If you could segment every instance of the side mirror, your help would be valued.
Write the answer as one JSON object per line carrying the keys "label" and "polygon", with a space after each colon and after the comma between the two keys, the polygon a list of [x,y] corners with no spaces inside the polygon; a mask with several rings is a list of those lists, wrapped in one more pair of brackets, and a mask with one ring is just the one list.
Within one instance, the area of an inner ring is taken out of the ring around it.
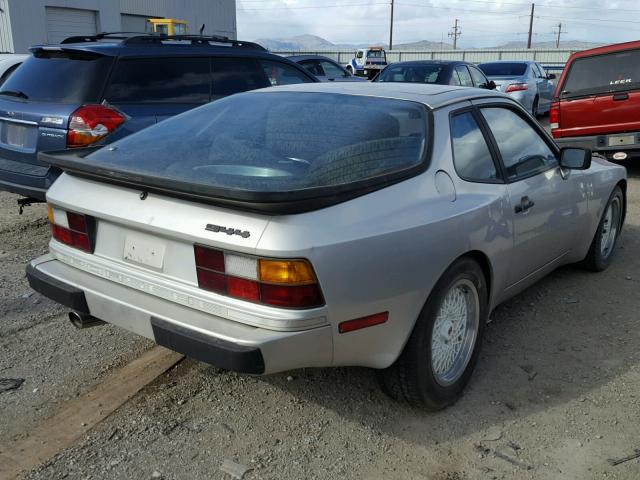
{"label": "side mirror", "polygon": [[486,89],[491,90],[495,90],[497,86],[496,87],[496,83],[492,80],[490,80],[485,86]]}
{"label": "side mirror", "polygon": [[590,149],[577,148],[571,147],[561,148],[560,155],[561,153],[560,163],[560,167],[575,170],[585,170],[589,168],[591,164],[592,153]]}
{"label": "side mirror", "polygon": [[556,75],[552,73],[551,73],[547,75],[547,79],[551,80],[556,79]]}

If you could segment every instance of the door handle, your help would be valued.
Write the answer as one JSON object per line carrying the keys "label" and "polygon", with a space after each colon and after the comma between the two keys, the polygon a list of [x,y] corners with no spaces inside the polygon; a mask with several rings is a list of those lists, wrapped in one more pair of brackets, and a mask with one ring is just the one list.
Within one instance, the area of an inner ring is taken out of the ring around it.
{"label": "door handle", "polygon": [[523,196],[519,204],[515,206],[515,213],[524,213],[526,212],[536,204],[531,200],[530,200],[528,196]]}
{"label": "door handle", "polygon": [[615,101],[619,101],[628,100],[629,98],[628,94],[626,93],[621,93],[617,94],[614,94],[613,96],[613,100]]}

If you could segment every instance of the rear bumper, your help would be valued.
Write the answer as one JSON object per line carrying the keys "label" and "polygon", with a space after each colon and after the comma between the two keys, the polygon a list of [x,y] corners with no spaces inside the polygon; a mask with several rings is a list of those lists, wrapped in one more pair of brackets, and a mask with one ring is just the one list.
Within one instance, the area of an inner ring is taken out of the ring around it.
{"label": "rear bumper", "polygon": [[[640,157],[640,142],[630,145],[608,146],[608,135],[597,135],[595,136],[584,136],[566,137],[554,138],[555,142],[561,147],[571,147],[586,148],[590,149],[594,152],[600,153],[604,155],[608,158],[612,158],[612,155],[617,152],[626,152],[629,158]],[[636,135],[636,138],[640,138],[640,133],[628,133]]]}
{"label": "rear bumper", "polygon": [[248,326],[164,300],[79,270],[54,259],[53,255],[46,255],[31,262],[27,269],[27,277],[33,289],[50,298],[70,308],[124,328],[153,340],[157,343],[199,360],[225,369],[252,374],[272,373],[296,368],[330,366],[333,359],[333,346],[331,326],[324,326],[301,331],[283,332]]}
{"label": "rear bumper", "polygon": [[38,200],[45,201],[46,193],[49,188],[61,173],[58,169],[29,164],[0,158],[0,190],[7,191]]}

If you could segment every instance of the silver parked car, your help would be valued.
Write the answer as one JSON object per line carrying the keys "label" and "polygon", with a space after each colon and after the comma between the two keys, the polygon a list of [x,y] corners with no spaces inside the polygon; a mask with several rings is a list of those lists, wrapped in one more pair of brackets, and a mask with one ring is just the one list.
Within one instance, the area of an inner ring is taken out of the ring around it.
{"label": "silver parked car", "polygon": [[108,321],[193,357],[230,370],[261,374],[305,367],[364,366],[379,369],[384,389],[396,398],[436,410],[454,402],[474,369],[488,315],[495,307],[561,265],[578,261],[595,271],[610,265],[625,213],[626,170],[580,149],[561,149],[512,98],[492,91],[446,86],[387,83],[347,84],[318,83],[259,90],[222,99],[165,121],[94,152],[45,154],[41,157],[66,171],[47,192],[53,236],[48,254],[32,261],[26,273],[33,288],[72,309],[72,319],[79,326]]}
{"label": "silver parked car", "polygon": [[302,66],[322,82],[363,82],[368,81],[364,78],[355,76],[341,65],[328,57],[317,55],[298,55],[286,57],[290,60]]}
{"label": "silver parked car", "polygon": [[497,61],[484,63],[478,65],[488,78],[496,83],[496,90],[509,94],[518,101],[535,117],[549,112],[555,86],[552,80],[556,78],[555,74],[547,74],[541,65],[533,61]]}

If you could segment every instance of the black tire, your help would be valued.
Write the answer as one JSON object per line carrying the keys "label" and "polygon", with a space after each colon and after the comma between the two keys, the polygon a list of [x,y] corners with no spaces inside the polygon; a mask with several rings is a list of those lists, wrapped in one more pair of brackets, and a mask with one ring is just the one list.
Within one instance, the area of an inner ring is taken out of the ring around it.
{"label": "black tire", "polygon": [[[589,251],[582,264],[586,269],[596,272],[602,271],[609,267],[615,254],[615,248],[622,229],[624,214],[626,207],[624,195],[620,187],[616,186],[611,194],[605,207],[597,229],[591,244]],[[610,207],[616,204],[618,205],[616,217],[609,221],[610,225],[607,225],[607,213]],[[603,243],[607,238],[607,227],[615,236],[608,249],[603,247]],[[611,231],[612,226],[616,229]]]}
{"label": "black tire", "polygon": [[349,64],[346,68],[347,71],[352,75],[354,75],[353,69]]}
{"label": "black tire", "polygon": [[[396,362],[389,367],[378,371],[378,378],[384,392],[396,400],[407,402],[411,405],[431,410],[440,410],[452,404],[458,399],[469,380],[476,365],[488,313],[488,297],[487,284],[483,271],[476,261],[468,257],[463,257],[450,266],[437,283],[430,295],[418,318],[408,341]],[[478,294],[479,317],[475,339],[468,361],[460,377],[452,383],[446,386],[441,385],[435,377],[432,359],[432,336],[439,309],[451,288],[462,280],[471,282],[475,287]]]}
{"label": "black tire", "polygon": [[536,96],[532,104],[532,110],[531,112],[533,117],[537,119],[539,115],[538,109],[539,105],[539,100],[538,96]]}

